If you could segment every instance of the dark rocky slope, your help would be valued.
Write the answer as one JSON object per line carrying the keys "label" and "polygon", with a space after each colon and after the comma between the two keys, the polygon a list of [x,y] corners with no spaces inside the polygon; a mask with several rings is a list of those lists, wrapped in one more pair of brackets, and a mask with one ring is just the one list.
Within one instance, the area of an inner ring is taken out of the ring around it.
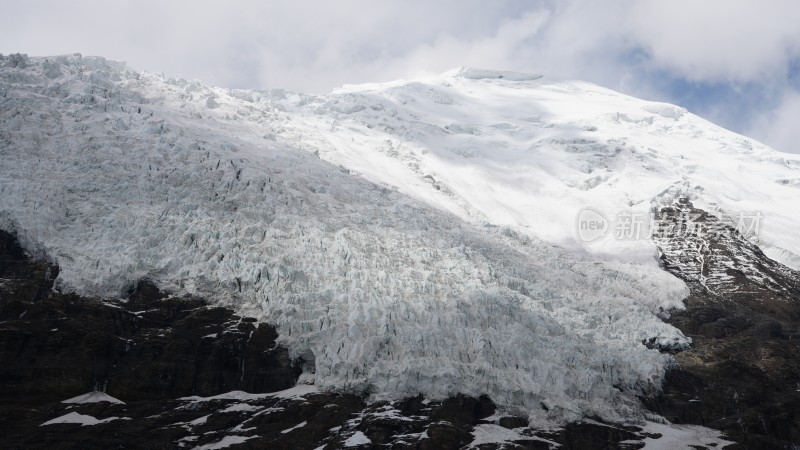
{"label": "dark rocky slope", "polygon": [[662,397],[649,402],[654,410],[672,422],[699,424],[723,430],[747,448],[756,449],[796,448],[800,443],[800,274],[766,257],[758,247],[747,240],[731,226],[684,200],[659,212],[664,225],[656,235],[656,242],[662,252],[661,259],[665,268],[685,281],[691,290],[684,311],[672,312],[668,321],[694,339],[691,350],[676,354],[677,367],[669,373]]}

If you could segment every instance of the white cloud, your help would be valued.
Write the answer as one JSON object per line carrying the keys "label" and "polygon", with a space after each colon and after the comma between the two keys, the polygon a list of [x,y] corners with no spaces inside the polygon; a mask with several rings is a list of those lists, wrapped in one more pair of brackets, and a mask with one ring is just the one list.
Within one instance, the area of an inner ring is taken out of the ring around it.
{"label": "white cloud", "polygon": [[439,71],[453,66],[471,64],[545,70],[556,76],[579,76],[621,86],[626,72],[619,59],[623,53],[640,47],[648,52],[651,66],[667,69],[692,79],[720,78],[742,81],[781,72],[800,49],[800,3],[793,1],[702,1],[638,2],[627,0],[596,2],[583,0],[526,2],[443,1],[439,2],[410,1],[264,2],[253,0],[232,0],[227,2],[87,1],[66,2],[35,0],[23,2],[0,0],[4,13],[0,20],[2,51],[26,51],[33,54],[80,52],[128,60],[135,66],[178,73],[217,84],[261,83],[316,90],[329,89],[342,82],[365,81],[366,76],[397,77],[420,71]]}
{"label": "white cloud", "polygon": [[[38,0],[0,0],[0,52],[20,51],[40,55],[80,52],[128,61],[134,68],[160,71],[223,86],[261,88],[282,87],[309,92],[323,93],[341,84],[407,78],[465,65],[544,73],[548,76],[585,79],[638,96],[670,100],[658,77],[732,84],[759,83],[786,90],[788,65],[800,57],[800,3],[793,0],[744,1],[740,0],[673,0],[668,2],[560,0],[486,2],[477,0],[401,1],[343,0],[339,1],[267,2],[256,0],[230,0],[226,2],[204,2],[140,0],[77,0],[69,2]],[[763,111],[748,112],[755,118]]]}
{"label": "white cloud", "polygon": [[[491,55],[498,49],[467,51],[463,48],[467,43],[491,40],[505,25],[525,16],[515,1],[490,3],[475,0],[431,2],[417,0],[376,2],[363,0],[300,2],[263,2],[256,0],[233,0],[226,2],[159,2],[154,0],[49,2],[40,0],[21,2],[0,0],[0,52],[22,51],[38,55],[79,52],[126,60],[136,68],[163,71],[226,86],[283,87],[315,91],[326,91],[344,82],[368,81],[375,76],[395,78],[411,72],[440,70],[442,60],[455,61],[457,55]],[[383,67],[388,64],[400,72],[390,75]],[[403,62],[405,58],[419,66],[412,67]],[[489,58],[488,63],[501,62],[496,58]],[[497,46],[506,41],[496,39]]]}
{"label": "white cloud", "polygon": [[634,39],[650,52],[653,64],[676,72],[692,80],[720,79],[741,82],[783,74],[790,59],[797,56],[800,46],[800,2],[770,0],[757,2],[744,0],[707,1],[673,0],[669,2],[633,2],[628,22]]}
{"label": "white cloud", "polygon": [[758,116],[754,119],[747,134],[774,148],[793,153],[800,153],[800,106],[800,93],[790,89],[783,97],[782,101],[776,108]]}

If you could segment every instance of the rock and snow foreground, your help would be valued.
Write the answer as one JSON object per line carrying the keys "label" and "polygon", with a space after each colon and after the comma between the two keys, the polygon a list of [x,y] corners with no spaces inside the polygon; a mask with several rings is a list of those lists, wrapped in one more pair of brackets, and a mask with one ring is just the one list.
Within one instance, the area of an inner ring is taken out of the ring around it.
{"label": "rock and snow foreground", "polygon": [[373,393],[376,397],[474,395],[487,394],[502,407],[524,411],[538,424],[596,414],[608,419],[637,417],[641,410],[636,395],[658,388],[671,357],[641,344],[644,340],[678,348],[689,343],[680,331],[662,322],[656,314],[681,305],[688,291],[682,282],[658,268],[653,242],[606,239],[591,246],[581,244],[574,234],[575,214],[587,205],[610,214],[669,202],[680,195],[716,213],[762,212],[761,244],[773,257],[795,268],[800,260],[800,237],[791,232],[800,210],[792,208],[800,178],[800,158],[780,154],[710,124],[674,106],[640,101],[591,85],[502,72],[460,70],[427,80],[347,87],[323,97],[278,91],[236,91],[135,71],[101,58],[68,57],[32,59],[24,69],[0,60],[0,228],[16,231],[29,251],[53,258],[60,266],[58,289],[115,298],[125,294],[139,278],[147,278],[176,293],[197,293],[278,326],[281,344],[311,362],[318,388]]}

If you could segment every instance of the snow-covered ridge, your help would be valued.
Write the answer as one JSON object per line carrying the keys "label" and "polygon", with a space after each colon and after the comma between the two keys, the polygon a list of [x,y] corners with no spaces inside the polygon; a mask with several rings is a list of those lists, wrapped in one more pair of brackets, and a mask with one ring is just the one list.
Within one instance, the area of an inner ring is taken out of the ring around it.
{"label": "snow-covered ridge", "polygon": [[[316,386],[393,396],[422,393],[428,397],[488,393],[500,406],[525,410],[537,419],[563,419],[592,413],[609,418],[637,415],[636,394],[658,387],[670,358],[640,344],[645,338],[685,346],[687,338],[655,317],[659,310],[680,307],[687,287],[655,265],[652,243],[604,249],[619,258],[604,262],[574,243],[574,208],[597,200],[603,208],[631,202],[650,205],[676,166],[690,176],[687,164],[626,141],[643,136],[675,135],[677,129],[652,130],[691,116],[676,107],[642,103],[590,85],[489,77],[444,76],[431,80],[343,88],[328,96],[310,96],[277,90],[266,92],[229,90],[127,69],[102,59],[73,56],[31,60],[27,68],[0,63],[0,224],[23,232],[28,246],[38,246],[61,265],[58,286],[85,294],[119,296],[141,277],[153,278],[161,287],[203,295],[278,325],[282,341],[296,354],[315,360]],[[742,176],[774,170],[777,179],[798,179],[796,160],[755,147],[727,159],[742,165],[760,157],[763,164]],[[600,123],[575,118],[557,108],[569,98],[608,121]],[[716,179],[704,192],[724,185],[747,202],[752,196],[731,179]],[[594,137],[615,132],[617,144]],[[773,181],[774,189],[797,189]],[[692,145],[692,124],[684,149]],[[783,249],[797,249],[789,239]],[[537,94],[550,100],[532,101]]]}
{"label": "snow-covered ridge", "polygon": [[447,73],[446,75],[451,74],[468,79],[478,80],[479,79],[502,79],[512,81],[530,81],[542,78],[542,75],[538,74],[532,74],[509,71],[502,71],[464,67]]}

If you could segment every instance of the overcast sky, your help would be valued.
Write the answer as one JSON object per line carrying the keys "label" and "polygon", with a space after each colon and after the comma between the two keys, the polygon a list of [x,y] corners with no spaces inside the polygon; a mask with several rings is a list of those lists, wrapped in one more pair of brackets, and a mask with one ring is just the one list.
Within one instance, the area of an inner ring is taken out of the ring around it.
{"label": "overcast sky", "polygon": [[126,61],[134,69],[158,71],[229,88],[284,88],[322,94],[341,84],[389,80],[445,71],[459,65],[542,73],[549,76],[587,80],[639,97],[676,103],[719,124],[762,141],[781,151],[800,153],[800,4],[796,0],[645,1],[628,0],[500,1],[480,0],[414,1],[349,0],[307,1],[229,0],[225,1],[82,0],[0,0],[0,49],[1,53],[21,52],[39,56],[78,52]]}

